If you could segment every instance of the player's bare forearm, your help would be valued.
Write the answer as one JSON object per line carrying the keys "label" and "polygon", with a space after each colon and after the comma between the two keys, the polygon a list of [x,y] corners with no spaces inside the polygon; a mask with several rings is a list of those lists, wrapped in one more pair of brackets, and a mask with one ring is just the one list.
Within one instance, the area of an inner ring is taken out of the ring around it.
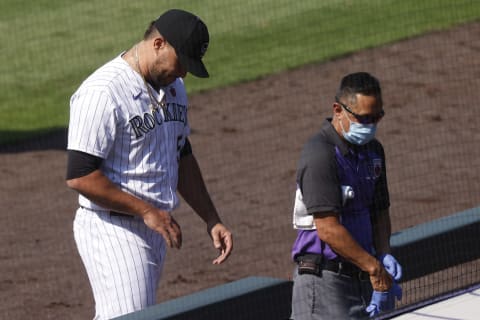
{"label": "player's bare forearm", "polygon": [[376,258],[371,255],[360,246],[355,240],[344,226],[340,223],[336,214],[332,212],[330,213],[315,214],[314,216],[317,233],[321,240],[325,242],[338,254],[347,260],[358,266],[361,269],[369,273],[374,290],[385,291],[391,286],[391,280],[387,273]]}
{"label": "player's bare forearm", "polygon": [[390,245],[391,227],[391,222],[389,213],[389,209],[385,209],[375,214],[375,218],[373,221],[373,225],[374,243],[377,255],[378,256],[382,254],[390,253],[391,251]]}
{"label": "player's bare forearm", "polygon": [[116,211],[139,215],[141,216],[144,212],[151,208],[151,205],[132,195],[123,191],[114,184],[99,170],[95,170],[88,175],[73,179],[67,181],[67,185],[100,206]]}
{"label": "player's bare forearm", "polygon": [[178,189],[180,193],[185,200],[198,215],[206,222],[208,232],[213,241],[214,247],[219,250],[219,255],[212,263],[219,264],[225,261],[229,256],[233,248],[232,234],[222,223],[205,185],[199,166],[193,154],[189,155],[182,157],[180,161],[179,174]]}
{"label": "player's bare forearm", "polygon": [[178,184],[178,190],[184,199],[197,214],[206,222],[210,229],[216,224],[222,222],[213,203],[207,189],[197,161],[193,154],[188,155],[180,158]]}

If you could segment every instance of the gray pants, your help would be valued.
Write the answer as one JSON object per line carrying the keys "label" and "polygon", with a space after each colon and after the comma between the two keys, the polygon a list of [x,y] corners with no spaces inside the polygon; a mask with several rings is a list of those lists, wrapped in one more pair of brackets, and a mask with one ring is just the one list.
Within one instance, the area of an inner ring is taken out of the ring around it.
{"label": "gray pants", "polygon": [[323,269],[321,276],[306,274],[299,275],[295,267],[292,302],[292,313],[291,318],[295,320],[317,320],[368,319],[368,314],[364,311],[370,301],[372,293],[372,289],[370,281],[361,280],[332,272]]}

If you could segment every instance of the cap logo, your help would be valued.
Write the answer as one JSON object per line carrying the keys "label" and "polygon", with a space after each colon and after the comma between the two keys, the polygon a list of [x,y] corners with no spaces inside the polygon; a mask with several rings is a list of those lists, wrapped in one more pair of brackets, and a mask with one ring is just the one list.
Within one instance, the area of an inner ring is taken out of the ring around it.
{"label": "cap logo", "polygon": [[207,42],[206,42],[202,44],[200,50],[200,58],[204,58],[203,57],[205,54],[208,48],[209,43]]}

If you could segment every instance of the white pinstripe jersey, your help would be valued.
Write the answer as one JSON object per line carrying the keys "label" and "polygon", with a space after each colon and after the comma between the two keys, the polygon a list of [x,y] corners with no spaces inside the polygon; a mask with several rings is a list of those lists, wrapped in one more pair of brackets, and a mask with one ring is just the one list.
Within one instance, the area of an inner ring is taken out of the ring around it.
{"label": "white pinstripe jersey", "polygon": [[[124,59],[119,56],[101,67],[85,80],[70,99],[70,117],[67,149],[85,152],[103,158],[101,170],[109,179],[123,190],[151,203],[160,208],[170,211],[177,207],[179,202],[176,192],[178,177],[178,159],[180,150],[190,132],[187,117],[187,98],[183,80],[179,78],[171,84],[157,92],[151,87],[154,97],[158,101],[166,94],[166,113],[159,108],[156,112],[150,109],[150,99],[142,77],[128,65]],[[93,209],[102,209],[80,194],[79,201],[81,206]]]}

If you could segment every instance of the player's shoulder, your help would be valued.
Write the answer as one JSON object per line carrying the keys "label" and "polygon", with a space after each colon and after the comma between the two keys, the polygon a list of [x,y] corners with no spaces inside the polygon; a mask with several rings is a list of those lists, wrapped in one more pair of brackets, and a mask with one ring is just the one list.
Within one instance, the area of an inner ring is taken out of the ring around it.
{"label": "player's shoulder", "polygon": [[186,96],[186,90],[184,82],[182,78],[176,78],[176,80],[171,84],[169,85],[172,87],[176,90],[177,94]]}
{"label": "player's shoulder", "polygon": [[131,69],[127,62],[119,55],[98,68],[84,80],[82,84],[80,85],[79,90],[88,88],[93,90],[97,89],[101,89],[106,90],[120,86],[125,83],[131,81]]}
{"label": "player's shoulder", "polygon": [[322,162],[332,159],[334,154],[335,146],[322,131],[320,131],[313,135],[304,143],[302,151],[300,155],[300,162],[304,162],[308,163],[312,161],[318,162],[322,158]]}
{"label": "player's shoulder", "polygon": [[304,144],[300,157],[300,162],[310,163],[311,161],[318,162],[318,161],[323,162],[333,161],[335,153],[335,146],[341,142],[339,137],[331,123],[331,119],[326,119],[322,124],[319,130],[309,137]]}
{"label": "player's shoulder", "polygon": [[335,144],[339,142],[339,138],[329,119],[326,119],[322,124],[319,130],[309,137],[305,143],[304,148],[309,148],[318,149],[322,150],[326,148],[331,148],[335,146]]}
{"label": "player's shoulder", "polygon": [[166,92],[167,96],[167,102],[172,103],[170,102],[177,104],[187,107],[188,105],[188,101],[187,94],[184,83],[182,78],[178,78],[175,80],[167,86],[161,89]]}
{"label": "player's shoulder", "polygon": [[333,145],[329,140],[325,133],[321,131],[319,131],[308,138],[304,144],[304,149],[314,149],[318,150],[319,149],[323,150],[323,149],[331,147]]}

